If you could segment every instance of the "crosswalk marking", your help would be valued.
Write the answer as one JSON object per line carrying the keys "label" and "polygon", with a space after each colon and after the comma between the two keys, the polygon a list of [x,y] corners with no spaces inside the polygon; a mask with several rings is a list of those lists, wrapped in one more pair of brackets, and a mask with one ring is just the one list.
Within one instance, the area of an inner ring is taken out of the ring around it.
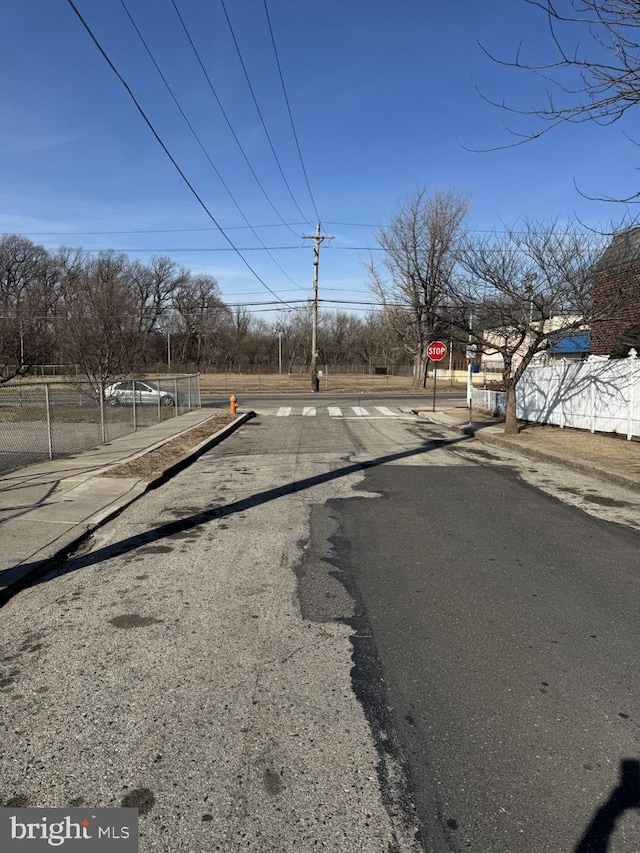
{"label": "crosswalk marking", "polygon": [[257,413],[261,415],[275,415],[281,417],[287,417],[295,414],[309,417],[327,415],[332,418],[357,420],[366,419],[402,418],[402,412],[385,406],[372,406],[368,408],[361,406],[346,406],[342,407],[333,405],[325,407],[309,406],[298,407],[282,406],[276,409],[259,409]]}

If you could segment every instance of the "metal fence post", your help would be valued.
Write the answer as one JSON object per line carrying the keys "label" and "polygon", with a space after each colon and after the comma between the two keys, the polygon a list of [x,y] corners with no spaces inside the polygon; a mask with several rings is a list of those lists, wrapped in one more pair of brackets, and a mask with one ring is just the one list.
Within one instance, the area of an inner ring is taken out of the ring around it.
{"label": "metal fence post", "polygon": [[104,384],[102,380],[99,380],[98,385],[98,389],[100,405],[100,413],[101,435],[101,443],[105,444],[107,439],[106,434],[105,414],[104,401]]}
{"label": "metal fence post", "polygon": [[194,377],[189,376],[188,379],[188,411],[190,412],[192,409],[191,398],[192,392],[191,388],[192,384],[192,378]]}
{"label": "metal fence post", "polygon": [[174,407],[175,411],[175,416],[179,416],[179,407],[178,386],[178,382],[177,378],[174,378],[174,395],[175,403]]}
{"label": "metal fence post", "polygon": [[53,459],[52,425],[51,420],[50,400],[49,393],[49,386],[46,382],[44,383],[45,397],[46,415],[48,439],[48,449],[49,459]]}
{"label": "metal fence post", "polygon": [[133,385],[132,404],[133,433],[137,432],[137,415],[136,398],[136,394],[135,379],[132,384]]}

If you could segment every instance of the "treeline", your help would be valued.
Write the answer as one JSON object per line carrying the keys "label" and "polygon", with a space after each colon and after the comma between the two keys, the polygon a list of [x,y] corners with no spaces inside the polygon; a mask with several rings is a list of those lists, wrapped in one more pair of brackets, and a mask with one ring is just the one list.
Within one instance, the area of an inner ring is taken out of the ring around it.
{"label": "treeline", "polygon": [[[76,364],[91,381],[108,380],[141,368],[171,364],[172,370],[191,369],[205,371],[210,364],[227,370],[242,370],[251,366],[278,367],[281,362],[283,371],[310,363],[311,309],[277,311],[272,322],[254,317],[247,307],[224,304],[218,282],[211,275],[194,274],[166,257],[154,257],[147,263],[130,260],[126,255],[110,251],[92,254],[77,249],[61,248],[53,253],[19,235],[7,235],[0,240],[0,375],[5,380],[41,364]],[[379,312],[363,317],[339,311],[322,312],[318,339],[320,363],[404,363],[404,351]]]}
{"label": "treeline", "polygon": [[[610,236],[586,231],[578,221],[540,222],[523,219],[514,226],[486,233],[468,229],[469,199],[450,191],[417,191],[401,203],[388,225],[377,230],[376,237],[383,253],[371,261],[365,274],[380,308],[365,316],[322,311],[318,337],[318,364],[360,363],[390,368],[411,361],[413,388],[425,387],[428,343],[435,340],[454,341],[458,356],[499,358],[502,363],[502,384],[507,393],[507,430],[516,430],[516,386],[527,367],[563,339],[596,327],[609,328],[629,315],[629,296],[625,288],[602,288],[597,281],[603,262],[633,271],[640,251],[636,228],[623,233],[604,251]],[[224,304],[216,278],[193,274],[166,257],[152,258],[147,265],[111,251],[96,255],[64,248],[52,253],[15,234],[0,240],[0,367],[6,377],[40,363],[74,363],[93,381],[126,374],[145,365],[167,364],[171,348],[174,369],[206,370],[208,364],[230,370],[277,365],[281,355],[283,369],[311,364],[311,307],[278,311],[271,322],[254,318],[247,307]],[[620,329],[623,354],[636,339]]]}

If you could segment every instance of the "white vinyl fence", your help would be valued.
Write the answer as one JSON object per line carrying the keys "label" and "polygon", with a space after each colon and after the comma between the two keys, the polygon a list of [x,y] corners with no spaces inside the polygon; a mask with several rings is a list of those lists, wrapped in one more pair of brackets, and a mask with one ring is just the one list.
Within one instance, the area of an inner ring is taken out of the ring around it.
{"label": "white vinyl fence", "polygon": [[[640,436],[640,358],[630,356],[630,358],[613,360],[595,357],[582,362],[570,361],[544,366],[529,366],[517,386],[517,417],[522,420],[587,430],[623,434],[629,439]],[[496,415],[505,413],[505,393],[474,387],[473,392],[473,407]]]}
{"label": "white vinyl fence", "polygon": [[543,367],[531,366],[525,372],[517,387],[517,414],[520,419],[588,430],[624,434],[629,439],[640,435],[640,359],[636,357],[612,360],[594,357],[582,362],[564,362]]}
{"label": "white vinyl fence", "polygon": [[506,393],[502,391],[498,391],[482,388],[472,387],[472,408],[496,416],[505,414],[506,410]]}

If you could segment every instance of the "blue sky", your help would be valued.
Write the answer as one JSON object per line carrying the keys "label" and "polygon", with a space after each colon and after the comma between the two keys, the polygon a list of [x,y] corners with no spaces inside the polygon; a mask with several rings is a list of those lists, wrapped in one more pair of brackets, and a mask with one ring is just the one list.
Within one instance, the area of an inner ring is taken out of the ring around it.
{"label": "blue sky", "polygon": [[[329,0],[320,5],[304,0],[267,0],[273,31],[310,186],[326,233],[336,236],[322,247],[320,271],[321,298],[371,301],[364,263],[375,244],[375,226],[387,222],[400,202],[418,187],[459,191],[472,196],[470,227],[487,230],[526,217],[561,220],[575,213],[588,225],[605,225],[624,216],[623,209],[579,195],[624,195],[633,192],[637,149],[617,127],[567,126],[519,148],[482,153],[465,150],[508,144],[507,114],[487,104],[476,91],[526,107],[543,96],[541,81],[490,62],[477,43],[503,56],[512,55],[522,39],[525,55],[539,61],[549,58],[551,50],[543,16],[522,0],[460,0],[456,2]],[[176,171],[65,0],[25,0],[4,7],[0,143],[0,231],[23,234],[51,249],[65,244],[92,250],[114,248],[145,261],[153,254],[168,255],[191,270],[214,275],[227,302],[273,301],[273,297],[232,251]],[[217,95],[268,198],[257,184],[224,119],[178,19],[172,0],[125,0],[128,9],[207,152],[236,201],[229,196],[173,102],[119,0],[76,0],[77,6],[204,203],[262,280],[284,300],[309,297],[312,279],[312,244],[298,235],[312,233],[316,219],[292,135],[269,34],[263,0],[224,0],[255,94],[292,193],[286,189],[260,122],[219,0],[175,0]],[[242,214],[256,229],[282,269],[262,249]],[[534,120],[520,121],[515,127],[535,128]]]}

